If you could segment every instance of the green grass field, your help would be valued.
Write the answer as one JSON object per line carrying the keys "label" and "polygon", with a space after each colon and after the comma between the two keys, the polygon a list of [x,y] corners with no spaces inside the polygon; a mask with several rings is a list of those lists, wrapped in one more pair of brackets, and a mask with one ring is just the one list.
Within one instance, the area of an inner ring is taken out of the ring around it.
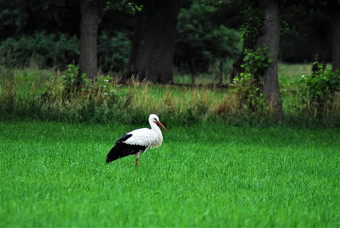
{"label": "green grass field", "polygon": [[340,129],[299,129],[279,127],[261,128],[252,128],[230,127],[215,123],[184,127],[166,126],[170,132],[164,135],[165,141],[161,148],[149,151],[141,156],[138,169],[134,164],[135,157],[131,156],[104,165],[105,157],[117,138],[137,126],[72,124],[32,121],[6,121],[0,123],[1,182],[0,195],[0,227],[27,226],[144,226],[148,227],[171,226],[244,226],[269,227],[276,226],[289,227],[293,226],[308,227],[340,227],[339,181],[340,143]]}

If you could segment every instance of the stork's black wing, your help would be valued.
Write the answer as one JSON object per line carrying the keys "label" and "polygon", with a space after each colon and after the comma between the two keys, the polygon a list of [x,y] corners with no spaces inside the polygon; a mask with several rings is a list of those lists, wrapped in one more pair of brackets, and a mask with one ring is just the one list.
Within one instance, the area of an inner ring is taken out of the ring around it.
{"label": "stork's black wing", "polygon": [[139,152],[140,151],[144,151],[147,147],[148,146],[135,145],[131,145],[124,143],[126,140],[132,136],[132,134],[127,134],[117,140],[116,144],[110,151],[106,157],[106,163],[108,163],[115,160],[126,156],[135,154]]}

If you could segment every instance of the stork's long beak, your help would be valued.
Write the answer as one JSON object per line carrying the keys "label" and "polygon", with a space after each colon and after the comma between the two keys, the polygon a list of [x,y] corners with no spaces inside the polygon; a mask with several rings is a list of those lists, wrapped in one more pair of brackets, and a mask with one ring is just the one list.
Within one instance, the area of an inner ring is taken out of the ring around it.
{"label": "stork's long beak", "polygon": [[168,132],[166,128],[164,127],[160,121],[157,121],[156,124],[163,128],[166,132]]}

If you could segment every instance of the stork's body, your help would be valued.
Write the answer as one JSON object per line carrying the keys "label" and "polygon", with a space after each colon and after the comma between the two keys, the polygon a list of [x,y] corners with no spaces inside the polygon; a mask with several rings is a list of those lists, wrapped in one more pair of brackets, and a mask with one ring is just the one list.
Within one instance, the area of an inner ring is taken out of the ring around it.
{"label": "stork's body", "polygon": [[138,162],[139,156],[150,148],[155,148],[161,146],[163,139],[162,132],[158,126],[162,127],[166,131],[165,127],[161,123],[157,115],[151,114],[149,117],[149,122],[151,129],[147,128],[143,128],[134,130],[124,135],[124,136],[117,140],[115,145],[108,154],[106,158],[106,164],[117,159],[130,155],[136,155],[136,166],[138,166]]}

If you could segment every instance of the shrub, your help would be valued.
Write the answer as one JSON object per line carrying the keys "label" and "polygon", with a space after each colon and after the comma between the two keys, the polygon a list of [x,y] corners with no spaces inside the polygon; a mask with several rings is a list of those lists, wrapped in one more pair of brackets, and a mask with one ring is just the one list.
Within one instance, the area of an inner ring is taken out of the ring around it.
{"label": "shrub", "polygon": [[321,118],[330,114],[334,108],[334,103],[336,96],[336,92],[340,92],[340,74],[339,70],[334,72],[327,68],[325,68],[323,64],[316,61],[313,64],[317,70],[308,75],[302,75],[300,79],[298,92],[300,100],[297,106],[300,112],[307,113],[312,116]]}
{"label": "shrub", "polygon": [[255,50],[245,49],[244,53],[245,55],[244,62],[241,66],[244,70],[241,74],[234,78],[231,88],[230,92],[235,95],[238,99],[235,100],[239,103],[236,106],[241,110],[256,113],[254,112],[262,113],[265,109],[265,101],[264,96],[262,90],[262,75],[264,71],[269,65],[273,61],[268,57],[268,47],[266,46],[263,48],[259,48]]}
{"label": "shrub", "polygon": [[98,45],[98,64],[102,72],[115,72],[122,71],[128,62],[130,52],[131,42],[125,33],[121,32],[118,32],[115,37],[108,37],[107,33],[103,33],[103,34],[99,36]]}
{"label": "shrub", "polygon": [[263,48],[258,48],[255,50],[249,49],[245,49],[244,53],[245,55],[244,60],[244,64],[241,65],[242,68],[244,68],[244,72],[250,73],[257,80],[261,80],[260,76],[261,77],[267,67],[272,63],[272,58],[271,60],[268,56],[269,52],[268,50],[268,46],[265,45]]}
{"label": "shrub", "polygon": [[[47,34],[44,32],[37,32],[29,36],[22,36],[16,39],[14,38],[9,38],[1,42],[0,47],[0,65],[4,65],[13,68],[23,68],[33,66],[39,68],[48,68],[55,67],[63,69],[70,63],[76,64],[79,58],[79,39],[75,36],[71,36],[62,33],[58,35],[54,34]],[[105,33],[104,33],[98,37],[98,62],[101,68],[99,69],[103,72],[113,72],[122,71],[125,67],[128,60],[130,49],[130,41],[125,33],[120,32],[114,37],[110,37]]]}
{"label": "shrub", "polygon": [[18,39],[10,38],[3,41],[0,46],[0,64],[10,67],[17,67],[22,68],[34,65],[40,68],[59,66],[65,66],[67,62],[74,62],[74,60],[78,58],[79,53],[78,46],[78,41],[75,36],[71,37],[65,34],[61,34],[57,35],[53,34],[46,34],[43,32],[37,32],[30,36],[23,36]]}

